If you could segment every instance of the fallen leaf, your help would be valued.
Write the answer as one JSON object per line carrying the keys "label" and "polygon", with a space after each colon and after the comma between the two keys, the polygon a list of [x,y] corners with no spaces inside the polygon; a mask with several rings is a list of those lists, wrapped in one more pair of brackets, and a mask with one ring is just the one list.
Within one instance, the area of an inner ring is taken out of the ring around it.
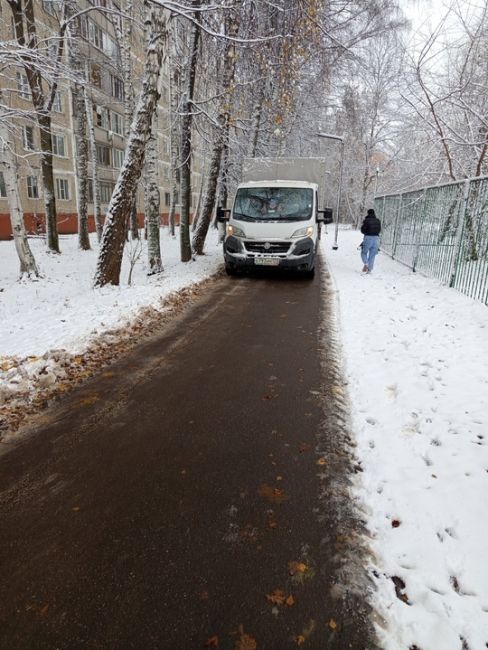
{"label": "fallen leaf", "polygon": [[297,645],[300,646],[304,644],[305,642],[305,637],[302,635],[298,635],[295,639]]}
{"label": "fallen leaf", "polygon": [[209,595],[208,591],[204,591],[199,594],[199,596],[200,600],[204,602],[208,601],[209,599]]}
{"label": "fallen leaf", "polygon": [[78,506],[76,506],[72,508],[72,511],[76,512],[80,511],[80,507]]}
{"label": "fallen leaf", "polygon": [[275,520],[272,519],[268,521],[268,527],[272,529],[276,528],[278,524],[277,523]]}
{"label": "fallen leaf", "polygon": [[316,464],[321,465],[321,466],[326,465],[327,462],[325,458],[319,458]]}
{"label": "fallen leaf", "polygon": [[304,573],[308,569],[307,565],[301,562],[289,562],[288,566],[289,568],[290,575],[294,575],[298,573]]}
{"label": "fallen leaf", "polygon": [[204,647],[217,647],[219,644],[219,640],[218,636],[215,635],[211,637],[204,643]]}
{"label": "fallen leaf", "polygon": [[257,650],[257,643],[255,639],[251,636],[244,632],[242,624],[239,628],[240,638],[236,641],[235,646],[235,650]]}
{"label": "fallen leaf", "polygon": [[337,624],[335,620],[331,618],[328,623],[329,628],[332,630],[336,630],[337,628]]}
{"label": "fallen leaf", "polygon": [[285,603],[287,596],[286,598],[285,592],[281,589],[276,589],[271,593],[273,594],[268,594],[266,595],[266,599],[273,604],[282,605]]}
{"label": "fallen leaf", "polygon": [[78,401],[79,406],[90,406],[97,402],[100,398],[96,395],[92,395],[92,396],[82,399]]}
{"label": "fallen leaf", "polygon": [[278,481],[282,481],[283,479],[283,477],[281,476],[277,476],[276,479]]}
{"label": "fallen leaf", "polygon": [[292,595],[289,595],[286,599],[286,605],[290,607],[294,605],[295,603],[295,601]]}
{"label": "fallen leaf", "polygon": [[286,494],[283,490],[266,485],[268,484],[264,484],[258,488],[258,494],[262,497],[274,503],[281,503],[287,500],[288,498]]}
{"label": "fallen leaf", "polygon": [[44,616],[47,614],[49,608],[49,604],[45,604],[39,611],[39,615]]}
{"label": "fallen leaf", "polygon": [[332,385],[332,392],[337,396],[342,396],[344,395],[344,391],[342,387],[338,385],[334,385],[333,387]]}

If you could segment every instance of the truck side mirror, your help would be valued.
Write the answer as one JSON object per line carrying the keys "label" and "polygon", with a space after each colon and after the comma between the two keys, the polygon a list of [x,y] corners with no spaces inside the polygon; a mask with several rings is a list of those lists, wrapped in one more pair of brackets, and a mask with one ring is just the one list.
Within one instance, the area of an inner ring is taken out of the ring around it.
{"label": "truck side mirror", "polygon": [[317,222],[323,224],[329,224],[333,222],[333,210],[330,208],[325,208],[325,209],[317,211]]}
{"label": "truck side mirror", "polygon": [[227,222],[230,218],[230,209],[226,209],[219,206],[218,208],[217,206],[216,218],[218,223],[223,223]]}

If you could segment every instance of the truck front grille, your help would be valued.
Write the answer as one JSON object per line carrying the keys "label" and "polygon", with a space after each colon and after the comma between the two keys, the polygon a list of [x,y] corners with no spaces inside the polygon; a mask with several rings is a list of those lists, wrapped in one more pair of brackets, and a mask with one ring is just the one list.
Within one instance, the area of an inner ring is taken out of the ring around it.
{"label": "truck front grille", "polygon": [[246,241],[244,243],[247,251],[252,253],[267,254],[287,254],[290,247],[290,243],[285,241],[264,242]]}

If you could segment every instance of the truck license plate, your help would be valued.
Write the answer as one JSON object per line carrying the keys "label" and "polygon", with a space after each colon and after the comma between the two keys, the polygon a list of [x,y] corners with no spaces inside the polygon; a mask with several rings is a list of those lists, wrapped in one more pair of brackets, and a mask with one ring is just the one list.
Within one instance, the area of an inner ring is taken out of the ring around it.
{"label": "truck license plate", "polygon": [[278,266],[279,264],[279,259],[275,258],[255,258],[253,262],[257,265],[270,266]]}

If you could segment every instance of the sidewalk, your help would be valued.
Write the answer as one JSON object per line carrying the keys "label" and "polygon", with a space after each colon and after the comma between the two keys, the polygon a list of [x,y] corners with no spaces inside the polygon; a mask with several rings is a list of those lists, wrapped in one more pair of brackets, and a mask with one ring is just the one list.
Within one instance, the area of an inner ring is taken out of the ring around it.
{"label": "sidewalk", "polygon": [[364,509],[375,557],[370,570],[377,587],[371,602],[386,624],[377,626],[380,639],[387,650],[416,647],[422,650],[481,649],[488,643],[488,562],[486,552],[488,533],[488,313],[486,307],[407,269],[380,252],[373,275],[361,275],[362,265],[357,247],[363,237],[356,231],[339,232],[339,250],[332,251],[332,231],[323,239],[323,249],[337,289],[337,304],[358,457],[363,468],[355,486],[355,496]]}

